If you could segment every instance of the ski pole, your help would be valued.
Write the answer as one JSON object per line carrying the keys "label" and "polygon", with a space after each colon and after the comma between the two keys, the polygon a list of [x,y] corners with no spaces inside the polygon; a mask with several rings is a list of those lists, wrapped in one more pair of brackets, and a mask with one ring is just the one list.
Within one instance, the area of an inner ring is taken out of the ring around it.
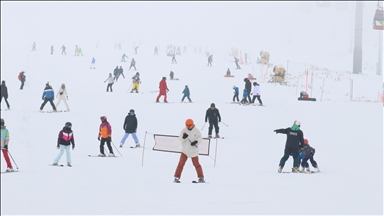
{"label": "ski pole", "polygon": [[15,164],[17,169],[19,169],[16,163],[11,154],[9,150],[7,150],[9,155],[10,155],[11,158],[14,163]]}
{"label": "ski pole", "polygon": [[203,129],[206,124],[206,122],[205,122],[201,130],[203,130]]}
{"label": "ski pole", "polygon": [[228,128],[228,125],[223,122],[219,122],[227,126]]}
{"label": "ski pole", "polygon": [[128,89],[127,92],[128,92],[130,88],[131,90],[131,88],[133,84],[133,82]]}
{"label": "ski pole", "polygon": [[28,81],[26,81],[28,88],[30,88]]}
{"label": "ski pole", "polygon": [[114,143],[111,141],[111,142],[115,148],[118,153],[122,156],[122,155],[118,150]]}

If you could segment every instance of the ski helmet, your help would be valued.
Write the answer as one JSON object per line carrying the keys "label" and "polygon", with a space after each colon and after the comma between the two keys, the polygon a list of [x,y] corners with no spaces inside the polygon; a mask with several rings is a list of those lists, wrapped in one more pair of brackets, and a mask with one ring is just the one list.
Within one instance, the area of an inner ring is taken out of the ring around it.
{"label": "ski helmet", "polygon": [[304,139],[304,144],[308,144],[308,140],[306,139]]}
{"label": "ski helmet", "polygon": [[185,123],[186,127],[188,128],[192,128],[194,125],[194,123],[192,119],[187,119]]}
{"label": "ski helmet", "polygon": [[136,114],[135,113],[134,109],[130,109],[129,114],[134,115],[132,114]]}
{"label": "ski helmet", "polygon": [[295,119],[294,124],[300,127],[301,123],[297,120],[296,121]]}
{"label": "ski helmet", "polygon": [[0,123],[3,127],[5,124],[5,122],[3,118],[1,118]]}
{"label": "ski helmet", "polygon": [[233,88],[234,89],[237,87],[234,85]]}
{"label": "ski helmet", "polygon": [[66,122],[65,125],[65,127],[70,128],[72,127],[72,123],[70,122]]}
{"label": "ski helmet", "polygon": [[106,116],[102,116],[100,117],[101,121],[106,121],[107,119],[107,117]]}

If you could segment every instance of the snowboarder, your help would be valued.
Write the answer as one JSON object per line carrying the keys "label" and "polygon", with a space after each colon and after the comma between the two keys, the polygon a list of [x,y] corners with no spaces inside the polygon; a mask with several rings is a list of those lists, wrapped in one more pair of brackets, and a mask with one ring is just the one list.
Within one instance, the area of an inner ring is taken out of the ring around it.
{"label": "snowboarder", "polygon": [[173,53],[171,54],[172,58],[172,64],[175,63],[177,64],[177,62],[175,58],[175,54]]}
{"label": "snowboarder", "polygon": [[208,65],[206,66],[211,66],[212,68],[212,62],[213,62],[212,58],[213,60],[213,55],[209,55],[208,60]]}
{"label": "snowboarder", "polygon": [[239,102],[242,104],[248,104],[249,103],[247,99],[248,95],[248,93],[247,89],[244,89],[243,91],[242,100]]}
{"label": "snowboarder", "polygon": [[167,98],[167,93],[169,90],[167,86],[166,79],[166,77],[163,77],[159,84],[159,94],[156,99],[156,103],[160,102],[159,101],[159,98],[162,96],[164,96],[164,103],[168,103]]}
{"label": "snowboarder", "polygon": [[3,97],[6,103],[8,111],[10,108],[10,107],[9,103],[7,99],[8,99],[8,91],[5,81],[3,80],[1,84],[1,93],[0,104],[2,100]]}
{"label": "snowboarder", "polygon": [[192,102],[190,98],[190,91],[188,85],[185,85],[185,88],[182,93],[184,94],[181,100],[181,104],[183,102],[186,97],[187,97],[187,98],[191,104],[191,102]]}
{"label": "snowboarder", "polygon": [[56,98],[60,97],[59,98],[59,99],[57,103],[56,104],[56,108],[58,107],[61,101],[63,101],[64,102],[68,112],[70,110],[67,102],[68,98],[68,94],[67,93],[65,84],[63,83],[60,88],[56,95]]}
{"label": "snowboarder", "polygon": [[237,68],[235,69],[241,69],[238,63],[239,61],[239,59],[235,57],[234,56],[236,66]]}
{"label": "snowboarder", "polygon": [[192,119],[187,119],[185,123],[185,127],[181,131],[179,135],[179,139],[182,145],[182,151],[180,157],[174,176],[174,183],[180,183],[181,175],[185,164],[188,158],[192,158],[191,159],[196,171],[198,179],[197,183],[205,183],[204,177],[203,170],[198,158],[199,152],[199,146],[203,141],[202,137],[201,132],[197,127],[196,128]]}
{"label": "snowboarder", "polygon": [[40,112],[42,112],[44,107],[48,101],[51,105],[53,109],[53,112],[57,112],[55,104],[53,103],[54,97],[55,95],[53,90],[48,81],[47,83],[42,96],[42,100],[44,100],[40,107]]}
{"label": "snowboarder", "polygon": [[300,158],[302,159],[301,164],[302,168],[302,172],[310,172],[309,163],[308,165],[308,160],[310,160],[311,164],[316,170],[316,172],[320,172],[317,163],[314,159],[315,149],[309,145],[309,143],[307,139],[304,139],[304,144],[302,149],[301,147]]}
{"label": "snowboarder", "polygon": [[309,98],[309,96],[307,92],[303,91],[301,91],[300,94],[300,98]]}
{"label": "snowboarder", "polygon": [[65,54],[66,56],[66,47],[64,45],[61,47],[62,51],[62,55]]}
{"label": "snowboarder", "polygon": [[253,82],[253,86],[254,86],[252,94],[253,94],[253,98],[251,103],[254,104],[256,97],[258,101],[260,106],[262,106],[263,105],[261,100],[260,97],[261,97],[260,86],[257,82]]}
{"label": "snowboarder", "polygon": [[72,150],[76,149],[75,148],[75,146],[74,135],[72,129],[72,123],[70,122],[66,122],[65,125],[61,131],[59,132],[58,137],[57,145],[57,149],[60,149],[60,151],[58,155],[55,159],[52,165],[54,166],[58,166],[58,163],[62,156],[65,150],[66,153],[67,161],[67,166],[72,167],[71,163],[70,146],[72,143]]}
{"label": "snowboarder", "polygon": [[108,78],[104,81],[104,84],[107,80],[108,81],[107,90],[105,91],[109,92],[109,88],[112,93],[113,91],[112,86],[114,83],[114,78],[112,77],[112,73],[110,73]]}
{"label": "snowboarder", "polygon": [[133,66],[135,70],[137,70],[135,66],[136,62],[134,59],[135,58],[132,58],[131,63],[129,70],[130,70]]}
{"label": "snowboarder", "polygon": [[216,108],[214,103],[211,103],[210,108],[207,109],[205,117],[205,121],[206,123],[208,119],[209,121],[208,138],[212,138],[212,132],[214,126],[216,135],[215,138],[219,138],[219,128],[218,123],[221,122],[221,118],[219,110]]}
{"label": "snowboarder", "polygon": [[36,43],[34,42],[32,47],[32,51],[36,51]]}
{"label": "snowboarder", "polygon": [[[99,130],[98,139],[100,142],[100,154],[97,156],[101,157],[105,157],[104,148],[105,143],[107,143],[107,146],[109,150],[109,157],[113,157],[115,156],[111,145],[111,137],[112,131],[111,126],[107,120],[107,117],[105,116],[101,116],[100,119],[102,123],[100,125]],[[100,138],[101,136],[101,140]]]}
{"label": "snowboarder", "polygon": [[52,44],[51,49],[51,55],[53,55],[54,48]]}
{"label": "snowboarder", "polygon": [[122,57],[121,62],[126,62],[125,58],[128,58],[128,56],[126,56],[125,52]]}
{"label": "snowboarder", "polygon": [[91,62],[91,66],[90,69],[95,69],[95,58],[93,57]]}
{"label": "snowboarder", "polygon": [[125,131],[125,133],[120,143],[120,148],[122,148],[126,140],[129,136],[131,134],[133,138],[136,145],[133,147],[141,147],[137,136],[136,134],[138,123],[137,116],[136,118],[135,111],[132,109],[131,108],[128,114],[125,118],[124,125],[123,123],[123,128]]}
{"label": "snowboarder", "polygon": [[234,103],[236,98],[237,102],[239,102],[239,96],[238,98],[239,94],[239,88],[237,86],[233,86],[234,92],[233,101]]}
{"label": "snowboarder", "polygon": [[141,82],[140,77],[140,75],[138,71],[132,78],[132,89],[130,93],[134,93],[132,92],[136,91],[136,93],[139,93],[139,86]]}
{"label": "snowboarder", "polygon": [[248,78],[244,78],[245,86],[245,88],[248,94],[247,97],[248,101],[250,102],[252,101],[250,95],[252,87],[252,84]]}
{"label": "snowboarder", "polygon": [[21,82],[20,90],[23,90],[24,84],[26,80],[26,78],[25,71],[23,71],[19,73],[18,78]]}
{"label": "snowboarder", "polygon": [[6,172],[13,172],[14,170],[11,162],[9,158],[8,151],[8,146],[10,139],[9,132],[5,125],[5,122],[3,118],[2,117],[0,121],[1,133],[1,149],[3,153],[4,158],[6,162],[7,166]]}
{"label": "snowboarder", "polygon": [[284,155],[281,159],[279,165],[278,172],[281,173],[286,161],[287,161],[290,155],[293,157],[293,165],[292,172],[299,172],[300,161],[299,154],[299,149],[303,147],[304,141],[304,137],[303,133],[300,128],[301,124],[299,121],[295,120],[293,125],[291,127],[280,129],[275,129],[274,132],[278,133],[282,133],[287,135],[286,143],[285,146]]}

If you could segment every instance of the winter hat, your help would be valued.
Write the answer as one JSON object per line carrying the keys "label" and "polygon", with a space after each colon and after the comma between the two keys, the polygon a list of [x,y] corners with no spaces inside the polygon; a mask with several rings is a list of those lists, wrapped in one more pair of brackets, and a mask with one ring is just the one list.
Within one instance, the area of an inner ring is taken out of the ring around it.
{"label": "winter hat", "polygon": [[304,139],[304,144],[308,144],[308,140],[306,139]]}
{"label": "winter hat", "polygon": [[48,82],[45,84],[49,86],[49,82]]}
{"label": "winter hat", "polygon": [[66,122],[65,125],[65,127],[70,128],[72,127],[72,123],[70,122]]}
{"label": "winter hat", "polygon": [[134,109],[130,109],[129,114],[134,115],[135,113]]}
{"label": "winter hat", "polygon": [[188,88],[188,85],[185,85],[185,88]]}
{"label": "winter hat", "polygon": [[194,126],[194,123],[192,119],[187,119],[185,123],[186,127],[190,129],[191,128]]}
{"label": "winter hat", "polygon": [[166,77],[163,77],[163,80],[166,80]]}
{"label": "winter hat", "polygon": [[5,84],[5,81],[3,79],[2,84]]}
{"label": "winter hat", "polygon": [[3,118],[1,118],[0,122],[1,126],[4,126],[5,124],[5,122]]}
{"label": "winter hat", "polygon": [[106,121],[107,119],[107,117],[106,116],[102,116],[100,117],[101,121]]}
{"label": "winter hat", "polygon": [[213,103],[211,103],[210,107],[215,107],[215,104]]}
{"label": "winter hat", "polygon": [[234,89],[237,87],[234,85],[233,88]]}
{"label": "winter hat", "polygon": [[248,79],[249,78],[244,78],[244,82],[246,82]]}

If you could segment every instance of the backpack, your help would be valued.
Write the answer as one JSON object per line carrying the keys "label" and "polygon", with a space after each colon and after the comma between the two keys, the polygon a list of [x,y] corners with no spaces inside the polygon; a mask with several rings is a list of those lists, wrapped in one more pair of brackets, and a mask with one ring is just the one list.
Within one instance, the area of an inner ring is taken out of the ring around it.
{"label": "backpack", "polygon": [[21,81],[21,73],[19,73],[18,78],[19,81]]}

